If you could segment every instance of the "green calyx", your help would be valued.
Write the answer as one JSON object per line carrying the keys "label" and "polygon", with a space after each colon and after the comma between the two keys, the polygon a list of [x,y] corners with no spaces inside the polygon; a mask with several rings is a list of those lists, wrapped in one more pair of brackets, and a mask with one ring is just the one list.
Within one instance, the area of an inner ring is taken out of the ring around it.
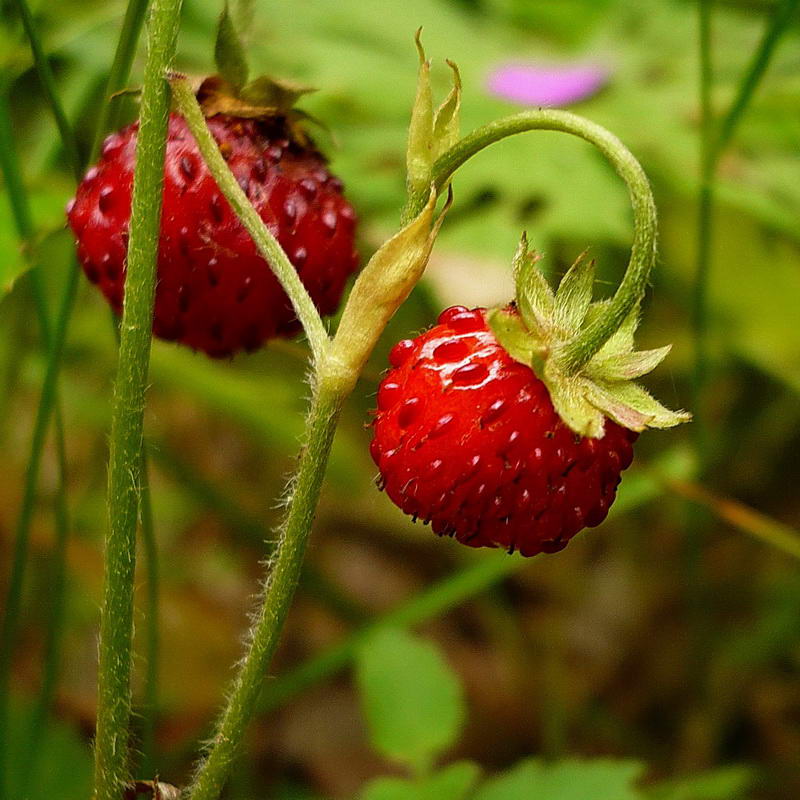
{"label": "green calyx", "polygon": [[460,128],[459,121],[462,87],[459,70],[454,62],[446,61],[453,74],[453,87],[438,109],[434,112],[430,79],[431,62],[427,59],[422,45],[420,27],[415,38],[420,62],[416,95],[412,110],[407,149],[407,187],[410,195],[418,191],[427,191],[430,186],[433,164],[442,154],[458,141]]}
{"label": "green calyx", "polygon": [[241,31],[251,28],[252,5],[244,0],[225,0],[218,22],[214,53],[218,74],[205,78],[196,95],[206,118],[221,114],[247,118],[281,118],[287,121],[290,134],[303,145],[309,140],[298,124],[308,120],[316,122],[310,115],[293,107],[302,95],[312,92],[313,88],[292,81],[265,76],[249,79],[249,69]]}
{"label": "green calyx", "polygon": [[663,406],[633,380],[651,372],[666,356],[672,346],[646,351],[634,351],[634,334],[639,322],[639,306],[638,302],[618,328],[586,363],[575,370],[569,369],[563,354],[576,338],[608,310],[609,300],[592,301],[594,262],[581,255],[564,276],[555,293],[537,265],[540,257],[528,249],[527,237],[523,235],[513,262],[517,291],[516,303],[490,310],[487,316],[489,325],[500,343],[514,359],[529,366],[546,385],[557,413],[571,429],[582,436],[601,438],[604,434],[604,421],[606,417],[633,431],[641,431],[647,428],[668,428],[689,420],[692,416],[684,411],[674,412]]}

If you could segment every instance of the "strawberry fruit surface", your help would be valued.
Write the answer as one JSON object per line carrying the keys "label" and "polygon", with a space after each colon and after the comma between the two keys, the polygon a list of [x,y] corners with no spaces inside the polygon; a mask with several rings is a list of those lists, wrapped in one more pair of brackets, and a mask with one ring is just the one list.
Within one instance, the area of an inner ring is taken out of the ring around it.
{"label": "strawberry fruit surface", "polygon": [[[225,357],[242,350],[253,351],[270,338],[293,335],[299,328],[291,303],[212,178],[182,117],[170,115],[164,177],[165,181],[153,330],[160,338],[177,341],[214,357]],[[356,214],[343,195],[341,182],[328,171],[324,158],[308,142],[293,136],[281,118],[245,118],[217,113],[207,122],[228,164],[256,210],[283,247],[322,315],[337,309],[346,281],[356,268],[359,259],[354,248]],[[97,285],[118,314],[122,308],[134,162],[138,123],[107,137],[99,162],[87,172],[68,208],[68,220],[77,240],[79,260],[89,280]]]}
{"label": "strawberry fruit surface", "polygon": [[390,354],[391,367],[379,387],[371,453],[381,472],[381,483],[394,503],[406,513],[430,523],[437,534],[453,536],[469,546],[500,547],[527,556],[560,550],[580,529],[601,524],[613,502],[622,471],[631,464],[636,433],[606,418],[602,438],[582,436],[570,429],[556,413],[547,388],[530,367],[512,358],[497,340],[486,321],[486,310],[455,306],[441,313],[436,326],[414,339],[399,341]]}

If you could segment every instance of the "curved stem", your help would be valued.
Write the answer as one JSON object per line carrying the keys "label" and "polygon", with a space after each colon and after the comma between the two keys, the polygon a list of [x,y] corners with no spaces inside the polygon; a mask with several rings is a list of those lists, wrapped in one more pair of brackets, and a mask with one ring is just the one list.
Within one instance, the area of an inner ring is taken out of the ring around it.
{"label": "curved stem", "polygon": [[132,661],[133,600],[136,537],[145,397],[149,364],[157,253],[160,230],[164,163],[169,107],[169,87],[164,77],[176,49],[181,0],[155,0],[150,23],[134,177],[125,295],[120,335],[119,361],[113,400],[108,492],[109,526],[106,542],[103,604],[101,614],[97,728],[95,744],[94,800],[118,800],[128,779],[128,735],[131,705],[130,684]]}
{"label": "curved stem", "polygon": [[[633,209],[634,231],[630,260],[625,274],[606,312],[565,347],[560,360],[566,372],[577,372],[600,348],[618,328],[644,295],[650,271],[655,261],[657,229],[656,209],[648,179],[638,161],[617,137],[601,126],[569,112],[550,109],[537,109],[516,114],[485,125],[464,137],[441,156],[432,167],[432,180],[438,190],[442,190],[460,166],[487,146],[513,135],[535,130],[559,131],[576,136],[594,145],[608,160],[627,185]],[[404,214],[405,218],[413,217],[422,207],[426,199],[420,191],[411,196]]]}
{"label": "curved stem", "polygon": [[258,249],[269,265],[291,302],[297,316],[303,326],[316,361],[320,360],[329,338],[318,311],[295,269],[278,242],[252,205],[225,161],[213,136],[209,130],[199,105],[187,79],[180,75],[172,75],[170,79],[177,108],[185,120],[217,185],[252,238]]}
{"label": "curved stem", "polygon": [[339,415],[346,395],[322,382],[316,389],[307,421],[307,438],[302,451],[287,515],[269,577],[265,587],[263,603],[251,633],[247,654],[240,667],[229,695],[225,709],[217,724],[209,751],[187,793],[188,800],[215,800],[219,797],[241,745],[246,727],[255,712],[258,698],[299,580],[306,548]]}

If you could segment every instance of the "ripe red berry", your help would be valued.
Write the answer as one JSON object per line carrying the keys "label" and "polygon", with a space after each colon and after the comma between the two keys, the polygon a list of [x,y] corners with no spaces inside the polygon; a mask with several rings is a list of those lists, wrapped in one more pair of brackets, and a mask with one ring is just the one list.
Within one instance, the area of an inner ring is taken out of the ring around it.
{"label": "ripe red berry", "polygon": [[[215,184],[182,117],[171,114],[167,144],[164,194],[153,331],[158,337],[183,343],[217,358],[258,348],[269,338],[292,335],[299,327],[290,303],[264,260]],[[208,125],[236,178],[291,260],[322,315],[336,311],[346,281],[358,264],[354,246],[355,212],[343,195],[341,182],[330,174],[321,154],[291,137],[282,118],[247,119],[219,114],[208,119]],[[107,137],[99,162],[87,172],[68,208],[68,218],[78,242],[78,257],[89,280],[97,284],[115,310],[121,312],[125,275],[125,262],[138,123]]]}
{"label": "ripe red berry", "polygon": [[391,367],[380,385],[371,451],[389,497],[406,513],[430,522],[436,534],[448,534],[471,546],[501,547],[528,556],[562,549],[579,530],[602,523],[613,501],[622,471],[631,464],[636,434],[606,418],[603,438],[587,438],[574,433],[557,415],[546,386],[527,365],[514,360],[500,345],[487,324],[484,309],[469,310],[458,306],[443,311],[436,326],[414,339],[399,341],[390,354]]}

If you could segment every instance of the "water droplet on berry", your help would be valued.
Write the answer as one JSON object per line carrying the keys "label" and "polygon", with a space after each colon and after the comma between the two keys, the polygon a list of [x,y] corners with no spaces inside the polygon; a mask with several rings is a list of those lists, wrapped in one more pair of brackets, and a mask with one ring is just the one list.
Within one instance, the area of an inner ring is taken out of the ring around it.
{"label": "water droplet on berry", "polygon": [[189,184],[195,179],[197,169],[195,160],[189,156],[182,156],[179,162],[180,169]]}
{"label": "water droplet on berry", "polygon": [[433,358],[440,363],[445,363],[463,360],[468,355],[469,351],[468,345],[462,340],[458,339],[455,339],[444,342],[437,346],[433,352]]}
{"label": "water droplet on berry", "polygon": [[443,435],[449,431],[456,421],[456,416],[452,413],[448,413],[441,416],[432,427],[429,435],[429,439],[434,439]]}
{"label": "water droplet on berry", "polygon": [[439,324],[447,325],[449,322],[451,317],[469,311],[465,306],[456,305],[448,308],[441,312],[437,320]]}
{"label": "water droplet on berry", "polygon": [[506,408],[507,402],[503,399],[498,399],[492,403],[483,415],[480,420],[481,425],[484,426],[488,425],[497,420],[503,413]]}
{"label": "water droplet on berry", "polygon": [[312,178],[304,178],[298,182],[298,187],[302,195],[309,200],[315,196],[319,185]]}
{"label": "water droplet on berry", "polygon": [[487,378],[489,373],[488,369],[484,364],[478,363],[470,363],[458,368],[452,373],[451,378],[452,382],[457,385],[463,386],[479,384]]}
{"label": "water droplet on berry", "polygon": [[405,400],[402,404],[397,417],[397,423],[401,428],[406,428],[412,424],[418,417],[422,409],[423,404],[421,398],[417,397],[412,397]]}
{"label": "water droplet on berry", "polygon": [[307,250],[304,246],[300,246],[295,249],[291,259],[294,266],[299,269],[304,266],[307,260]]}
{"label": "water droplet on berry", "polygon": [[401,394],[401,388],[398,382],[383,382],[379,388],[377,397],[378,409],[381,411],[385,411],[392,407],[398,400]]}
{"label": "water droplet on berry", "polygon": [[252,174],[255,180],[261,183],[265,181],[267,174],[267,166],[263,158],[257,158],[253,165]]}
{"label": "water droplet on berry", "polygon": [[415,344],[413,340],[408,339],[404,339],[395,344],[389,354],[389,361],[392,367],[398,368],[404,364],[415,350]]}
{"label": "water droplet on berry", "polygon": [[110,186],[105,186],[100,191],[98,195],[98,207],[101,213],[105,214],[110,211],[113,205],[114,188]]}
{"label": "water droplet on berry", "polygon": [[322,213],[321,221],[328,235],[332,236],[336,229],[338,217],[335,211],[330,208]]}
{"label": "water droplet on berry", "polygon": [[222,199],[220,195],[214,195],[211,199],[209,206],[212,219],[218,224],[222,223],[225,215],[223,203]]}

